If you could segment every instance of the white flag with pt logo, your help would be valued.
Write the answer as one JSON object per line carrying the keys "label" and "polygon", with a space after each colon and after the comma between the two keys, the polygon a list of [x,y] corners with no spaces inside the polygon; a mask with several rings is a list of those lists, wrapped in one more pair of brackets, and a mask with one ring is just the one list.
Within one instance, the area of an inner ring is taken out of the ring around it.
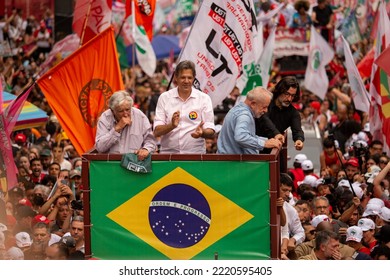
{"label": "white flag with pt logo", "polygon": [[334,51],[325,40],[317,31],[312,25],[310,36],[310,44],[309,51],[308,62],[305,74],[305,78],[304,82],[305,88],[313,93],[323,100],[326,94],[328,88],[329,82],[325,67],[332,60],[334,56]]}

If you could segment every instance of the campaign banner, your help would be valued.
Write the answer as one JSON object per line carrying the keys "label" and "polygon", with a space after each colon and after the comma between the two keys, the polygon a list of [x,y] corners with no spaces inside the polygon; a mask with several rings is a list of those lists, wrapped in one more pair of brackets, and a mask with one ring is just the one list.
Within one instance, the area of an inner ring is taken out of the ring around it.
{"label": "campaign banner", "polygon": [[284,56],[290,56],[294,55],[303,56],[308,56],[310,44],[310,30],[302,29],[276,29],[275,40],[274,52],[273,54],[275,58],[280,58]]}
{"label": "campaign banner", "polygon": [[91,252],[94,258],[110,260],[165,260],[169,259],[180,260],[210,260],[269,259],[271,252],[270,221],[270,166],[268,161],[152,161],[153,172],[146,174],[132,172],[121,167],[119,161],[91,161],[89,172],[90,184]]}
{"label": "campaign banner", "polygon": [[343,23],[341,31],[344,37],[348,42],[351,45],[359,43],[362,39],[361,33],[360,32],[358,23],[356,17],[354,13],[351,13]]}
{"label": "campaign banner", "polygon": [[196,79],[194,83],[195,86],[210,96],[214,107],[220,104],[225,97],[229,94],[236,84],[237,79],[242,75],[245,66],[254,62],[255,58],[255,51],[254,40],[257,35],[257,28],[256,17],[252,1],[214,0],[205,0],[202,3],[196,18],[193,24],[186,43],[183,49],[179,61],[190,60],[194,62],[196,66]]}

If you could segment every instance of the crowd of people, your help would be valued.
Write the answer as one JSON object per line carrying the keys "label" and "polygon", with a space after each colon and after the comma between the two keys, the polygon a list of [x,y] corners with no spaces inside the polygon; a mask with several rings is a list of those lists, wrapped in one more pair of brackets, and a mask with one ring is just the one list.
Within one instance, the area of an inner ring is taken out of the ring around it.
{"label": "crowd of people", "polygon": [[[286,129],[291,128],[295,150],[302,151],[306,140],[301,126],[308,124],[318,126],[323,142],[323,150],[318,159],[302,152],[292,159],[294,167],[281,174],[278,205],[281,209],[281,259],[390,259],[390,225],[389,180],[390,160],[381,141],[372,139],[369,128],[370,122],[366,113],[356,110],[352,100],[350,86],[339,56],[335,56],[328,70],[329,78],[338,77],[322,100],[302,86],[302,81],[293,76],[284,76],[278,73],[276,64],[268,87],[256,87],[248,93],[244,102],[235,104],[241,92],[236,86],[220,105],[213,109],[210,97],[193,87],[196,72],[194,62],[183,61],[176,65],[173,74],[174,88],[167,89],[171,68],[166,60],[159,60],[155,75],[149,77],[137,66],[122,70],[125,89],[114,93],[110,99],[108,108],[98,120],[95,149],[102,153],[135,153],[141,161],[153,153],[240,154],[268,153],[271,148],[280,149],[284,142]],[[30,94],[28,100],[48,113],[49,119],[44,126],[12,132],[11,139],[19,184],[7,190],[2,186],[0,202],[0,259],[84,259],[83,185],[81,178],[81,158],[62,128],[40,89],[36,85]],[[7,40],[12,47],[13,54],[0,60],[0,80],[5,90],[18,95],[27,83],[39,75],[40,67],[54,43],[52,39],[53,15],[49,10],[39,22],[33,16],[23,20],[20,11],[14,10],[11,15],[0,19],[1,35],[0,40]],[[307,16],[307,2],[298,0],[293,7],[290,3],[283,11],[284,22],[300,28],[314,23],[328,29],[333,27],[333,14],[344,10],[337,7],[332,10],[324,1],[319,0],[313,16]],[[364,44],[354,46],[359,60],[372,43],[367,39]],[[313,170],[313,160],[320,160],[320,170]],[[329,17],[327,22],[318,17]],[[263,10],[271,9],[265,3]],[[323,2],[327,8],[322,12]]]}

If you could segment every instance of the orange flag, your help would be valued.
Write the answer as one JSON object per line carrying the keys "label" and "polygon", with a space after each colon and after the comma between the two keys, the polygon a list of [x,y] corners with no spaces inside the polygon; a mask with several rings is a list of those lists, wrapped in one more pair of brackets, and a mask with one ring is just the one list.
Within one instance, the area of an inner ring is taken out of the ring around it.
{"label": "orange flag", "polygon": [[114,92],[124,88],[123,84],[116,49],[113,29],[111,26],[99,34],[56,66],[44,74],[37,82],[44,94],[48,102],[75,148],[80,155],[91,149],[94,145],[98,119],[102,112],[108,108],[108,103],[109,99]]}

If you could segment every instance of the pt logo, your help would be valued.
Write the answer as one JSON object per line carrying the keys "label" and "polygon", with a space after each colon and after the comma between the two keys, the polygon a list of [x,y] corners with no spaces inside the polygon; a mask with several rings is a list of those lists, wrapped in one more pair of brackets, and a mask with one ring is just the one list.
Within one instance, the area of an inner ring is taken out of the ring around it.
{"label": "pt logo", "polygon": [[85,85],[82,89],[79,95],[79,108],[83,118],[86,123],[91,127],[96,127],[98,119],[102,112],[108,108],[109,99],[113,93],[113,92],[109,84],[103,80],[99,79],[93,79]]}
{"label": "pt logo", "polygon": [[321,64],[322,60],[322,52],[317,48],[315,48],[311,53],[311,68],[316,72],[317,72]]}
{"label": "pt logo", "polygon": [[155,195],[150,204],[149,211],[149,224],[155,236],[162,242],[168,246],[176,248],[186,248],[194,245],[204,238],[209,229],[211,222],[211,213],[209,204],[201,192],[189,185],[185,184],[171,184],[161,190]]}
{"label": "pt logo", "polygon": [[189,114],[189,118],[192,120],[196,120],[198,116],[197,112],[195,111],[191,111]]}
{"label": "pt logo", "polygon": [[242,92],[243,95],[245,95],[251,90],[257,86],[262,86],[261,67],[259,64],[251,63],[250,65],[246,65],[244,66],[244,70],[246,74],[247,80],[246,85]]}

